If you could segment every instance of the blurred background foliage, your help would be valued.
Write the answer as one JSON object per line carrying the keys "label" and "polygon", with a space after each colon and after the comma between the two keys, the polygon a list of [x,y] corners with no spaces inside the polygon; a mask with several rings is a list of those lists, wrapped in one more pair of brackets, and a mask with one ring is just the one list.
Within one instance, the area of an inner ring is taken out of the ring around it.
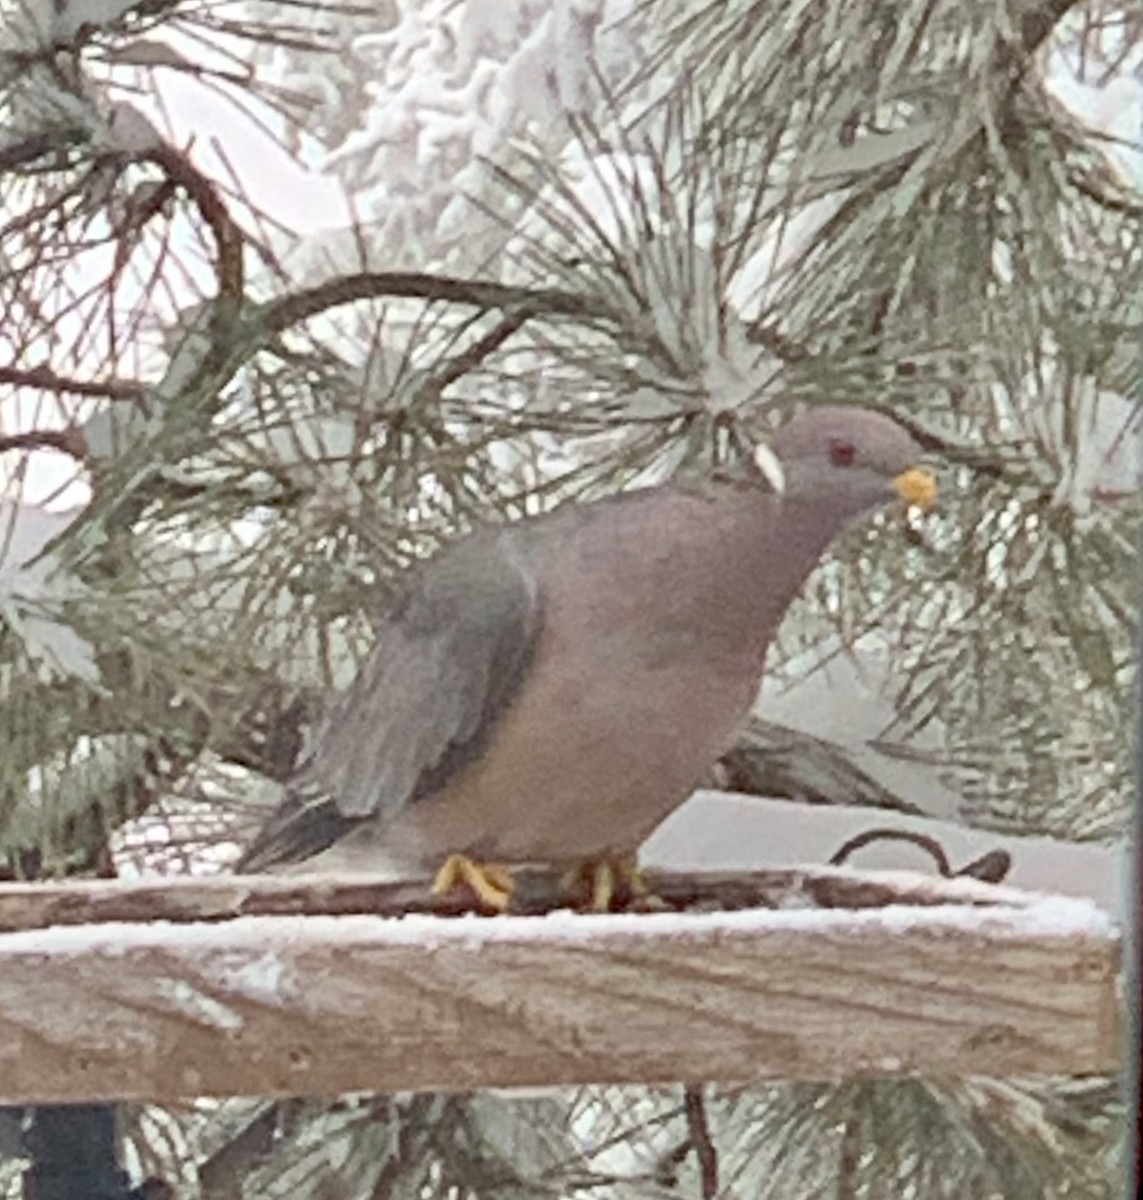
{"label": "blurred background foliage", "polygon": [[[895,754],[924,742],[926,759],[974,825],[1074,839],[1113,840],[1126,828],[1138,572],[1143,62],[1138,11],[1120,1],[1019,0],[973,7],[942,0],[561,0],[256,3],[252,0],[0,0],[0,846],[11,875],[221,869],[275,797],[321,704],[351,675],[396,572],[459,529],[724,463],[803,402],[882,406],[912,423],[944,477],[941,511],[921,521],[882,517],[837,546],[787,620],[772,669],[789,674],[840,650],[890,661]],[[550,1195],[808,1197],[1110,1196],[1117,1092],[1109,1081],[934,1084],[911,1080],[695,1093],[598,1089],[535,1100],[494,1096],[221,1106],[125,1113],[135,1165],[199,1195]]]}

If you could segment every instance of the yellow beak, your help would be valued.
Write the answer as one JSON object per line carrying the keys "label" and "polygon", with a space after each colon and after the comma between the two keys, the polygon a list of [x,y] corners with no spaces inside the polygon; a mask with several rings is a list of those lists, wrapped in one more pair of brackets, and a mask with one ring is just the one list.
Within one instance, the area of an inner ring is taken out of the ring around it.
{"label": "yellow beak", "polygon": [[938,491],[936,479],[929,471],[918,468],[910,468],[893,478],[893,485],[903,500],[910,505],[915,505],[924,510],[929,509],[935,501]]}

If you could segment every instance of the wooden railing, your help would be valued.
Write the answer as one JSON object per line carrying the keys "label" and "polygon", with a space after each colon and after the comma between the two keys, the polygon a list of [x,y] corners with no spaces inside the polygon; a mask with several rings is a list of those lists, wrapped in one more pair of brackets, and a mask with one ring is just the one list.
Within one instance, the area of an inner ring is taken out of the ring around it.
{"label": "wooden railing", "polygon": [[[977,882],[825,869],[728,875],[652,875],[666,912],[463,916],[411,885],[380,885],[351,876],[4,885],[0,895],[0,1104],[121,1099],[171,1100],[202,1095],[274,1095],[627,1082],[835,1079],[859,1074],[951,1076],[1109,1073],[1120,1064],[1119,938],[1111,918],[1086,901],[1040,896]],[[554,902],[553,882],[538,876],[521,881],[528,905],[539,910]]]}

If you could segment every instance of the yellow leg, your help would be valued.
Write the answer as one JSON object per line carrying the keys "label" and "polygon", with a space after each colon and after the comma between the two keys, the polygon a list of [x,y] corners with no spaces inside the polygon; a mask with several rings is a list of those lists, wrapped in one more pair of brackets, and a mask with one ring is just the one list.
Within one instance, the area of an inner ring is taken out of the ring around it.
{"label": "yellow leg", "polygon": [[616,889],[615,885],[617,881],[615,868],[609,860],[602,860],[592,867],[591,907],[594,912],[606,912],[610,910]]}
{"label": "yellow leg", "polygon": [[511,903],[513,882],[510,871],[505,867],[494,864],[478,864],[463,854],[453,854],[447,858],[437,873],[432,888],[433,893],[439,895],[447,893],[457,886],[463,884],[487,908],[499,913],[505,912]]}
{"label": "yellow leg", "polygon": [[608,912],[614,908],[617,897],[626,902],[648,895],[648,888],[633,856],[618,857],[607,857],[586,861],[570,873],[565,880],[565,888],[591,912]]}

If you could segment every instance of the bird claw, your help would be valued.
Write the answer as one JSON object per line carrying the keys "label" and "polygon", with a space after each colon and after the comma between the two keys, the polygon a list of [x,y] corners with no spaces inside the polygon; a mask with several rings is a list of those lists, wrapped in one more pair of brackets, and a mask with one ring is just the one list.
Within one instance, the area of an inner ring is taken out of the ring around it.
{"label": "bird claw", "polygon": [[[583,862],[563,876],[562,887],[577,909],[600,913],[622,910],[635,901],[640,901],[649,896],[649,889],[633,857],[601,857]],[[511,871],[502,864],[477,863],[464,854],[451,854],[437,872],[432,887],[433,895],[443,895],[462,885],[484,909],[503,914],[511,907],[516,885]]]}
{"label": "bird claw", "polygon": [[583,862],[565,876],[564,889],[577,900],[577,906],[596,912],[607,912],[624,907],[632,901],[645,897],[650,893],[647,884],[633,857],[602,857]]}
{"label": "bird claw", "polygon": [[509,868],[496,864],[477,863],[463,854],[451,854],[437,872],[432,887],[433,895],[445,895],[459,885],[465,886],[484,907],[498,913],[505,913],[511,904],[514,884]]}

